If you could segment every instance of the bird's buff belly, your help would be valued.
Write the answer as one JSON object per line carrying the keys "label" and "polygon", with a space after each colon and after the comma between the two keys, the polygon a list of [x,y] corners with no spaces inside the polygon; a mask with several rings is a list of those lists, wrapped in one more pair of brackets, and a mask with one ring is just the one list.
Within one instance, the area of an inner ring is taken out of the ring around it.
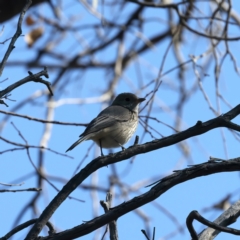
{"label": "bird's buff belly", "polygon": [[128,141],[134,133],[136,129],[135,125],[131,128],[129,128],[129,127],[124,130],[120,129],[105,128],[103,131],[93,138],[90,138],[95,142],[96,142],[99,147],[100,145],[100,140],[101,142],[101,146],[104,148],[116,148],[121,146],[128,142]]}

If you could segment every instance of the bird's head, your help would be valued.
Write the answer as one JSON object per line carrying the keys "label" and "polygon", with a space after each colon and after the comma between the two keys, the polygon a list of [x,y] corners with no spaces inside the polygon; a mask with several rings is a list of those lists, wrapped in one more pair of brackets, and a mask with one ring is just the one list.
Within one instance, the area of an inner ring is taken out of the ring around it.
{"label": "bird's head", "polygon": [[144,98],[138,98],[135,94],[129,93],[122,93],[118,95],[113,102],[112,105],[116,105],[128,108],[129,110],[134,111],[138,110],[138,105],[146,99]]}

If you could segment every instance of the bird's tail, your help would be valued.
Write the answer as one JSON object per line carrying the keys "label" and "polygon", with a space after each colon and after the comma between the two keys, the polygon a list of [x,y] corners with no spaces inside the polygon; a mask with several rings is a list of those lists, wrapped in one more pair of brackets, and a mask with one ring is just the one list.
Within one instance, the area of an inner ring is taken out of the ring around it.
{"label": "bird's tail", "polygon": [[67,149],[66,152],[67,152],[73,149],[74,148],[83,141],[86,140],[86,137],[83,137],[78,140]]}

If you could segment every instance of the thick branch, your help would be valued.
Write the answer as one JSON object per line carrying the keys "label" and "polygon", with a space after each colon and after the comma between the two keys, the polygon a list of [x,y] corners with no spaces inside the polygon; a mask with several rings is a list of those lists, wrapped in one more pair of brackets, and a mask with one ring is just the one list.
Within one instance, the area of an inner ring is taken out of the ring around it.
{"label": "thick branch", "polygon": [[141,206],[154,200],[160,196],[171,188],[181,183],[198,177],[205,176],[217,173],[223,172],[240,171],[240,158],[236,158],[227,161],[218,159],[221,162],[213,161],[211,160],[205,163],[192,166],[192,167],[182,170],[180,170],[171,175],[166,177],[161,180],[147,192],[128,201],[123,203],[116,207],[111,209],[109,212],[94,219],[90,221],[80,225],[73,228],[51,236],[45,237],[40,238],[40,240],[58,240],[71,239],[83,236],[95,230],[133,210]]}
{"label": "thick branch", "polygon": [[198,121],[196,125],[186,130],[176,134],[157,140],[140,145],[134,146],[129,148],[124,151],[113,154],[106,156],[97,158],[92,161],[69,181],[50,203],[45,209],[39,218],[38,222],[35,224],[27,236],[25,240],[35,239],[45,224],[50,218],[54,212],[67,197],[70,193],[76,189],[78,185],[82,183],[87,177],[100,168],[108,165],[114,163],[122,161],[130,158],[138,154],[142,154],[148,152],[168,146],[173,145],[189,138],[195,136],[202,134],[210,130],[220,127],[226,127],[230,128],[234,130],[240,131],[240,126],[236,124],[231,123],[230,120],[236,117],[240,112],[240,105],[237,106],[225,114],[211,120],[204,122]]}

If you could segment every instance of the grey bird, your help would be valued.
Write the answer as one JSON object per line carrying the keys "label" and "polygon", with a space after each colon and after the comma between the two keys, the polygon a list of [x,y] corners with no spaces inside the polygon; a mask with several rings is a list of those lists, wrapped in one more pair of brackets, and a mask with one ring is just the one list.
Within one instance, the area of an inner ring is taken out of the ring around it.
{"label": "grey bird", "polygon": [[101,111],[99,115],[90,122],[84,132],[80,135],[80,139],[76,141],[73,145],[69,147],[66,151],[67,152],[71,150],[77,146],[77,145],[86,140],[93,140],[100,147],[101,151],[101,155],[104,156],[103,153],[102,148],[113,148],[120,147],[124,150],[123,144],[127,143],[137,129],[138,121],[138,114],[139,104],[146,99],[144,98],[139,98],[135,95],[131,93],[120,93],[115,99],[111,105],[102,111]]}

